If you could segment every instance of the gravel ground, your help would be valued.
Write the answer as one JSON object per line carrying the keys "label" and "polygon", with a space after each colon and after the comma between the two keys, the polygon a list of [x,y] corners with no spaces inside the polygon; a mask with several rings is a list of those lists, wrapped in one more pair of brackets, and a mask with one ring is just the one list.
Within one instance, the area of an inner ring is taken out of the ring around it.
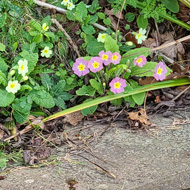
{"label": "gravel ground", "polygon": [[[92,143],[91,148],[96,156],[107,161],[105,162],[100,160],[91,155],[84,153],[81,155],[104,168],[108,172],[105,172],[98,167],[83,158],[75,155],[71,155],[70,162],[63,159],[60,164],[51,166],[32,169],[33,168],[23,167],[15,168],[6,174],[5,179],[0,181],[0,190],[24,190],[28,189],[43,190],[97,190],[167,190],[184,190],[190,188],[190,113],[179,113],[184,116],[180,125],[172,125],[173,121],[181,117],[177,114],[174,118],[163,118],[162,116],[158,115],[151,116],[151,121],[156,125],[151,130],[134,132],[120,127],[126,124],[122,122],[115,122],[113,129],[105,133],[101,139],[97,139],[97,143]],[[53,150],[54,154],[61,158],[65,157],[65,153],[67,148],[63,146],[57,150]],[[67,185],[67,179],[73,179],[78,182],[73,189]]]}

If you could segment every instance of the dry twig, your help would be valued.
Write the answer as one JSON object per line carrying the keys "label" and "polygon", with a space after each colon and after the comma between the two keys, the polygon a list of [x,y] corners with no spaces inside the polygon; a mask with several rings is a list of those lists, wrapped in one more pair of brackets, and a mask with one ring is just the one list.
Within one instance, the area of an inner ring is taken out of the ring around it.
{"label": "dry twig", "polygon": [[60,23],[55,19],[51,19],[52,23],[57,24],[55,25],[59,28],[58,29],[62,31],[66,37],[68,41],[75,51],[77,53],[78,57],[81,57],[79,52],[78,48],[72,40],[70,36],[68,34],[64,29]]}

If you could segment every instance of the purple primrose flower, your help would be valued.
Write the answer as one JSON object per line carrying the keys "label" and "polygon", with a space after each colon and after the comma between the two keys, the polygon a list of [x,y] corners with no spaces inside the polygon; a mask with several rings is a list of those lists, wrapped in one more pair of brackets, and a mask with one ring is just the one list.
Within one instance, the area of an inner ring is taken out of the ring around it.
{"label": "purple primrose flower", "polygon": [[134,65],[139,67],[143,67],[143,65],[145,65],[147,61],[146,57],[143,55],[142,55],[138,57],[134,60]]}
{"label": "purple primrose flower", "polygon": [[76,59],[75,63],[73,65],[72,69],[76,75],[80,76],[78,77],[83,76],[89,73],[88,66],[88,61],[83,59],[84,58],[79,58],[77,59]]}
{"label": "purple primrose flower", "polygon": [[112,80],[109,84],[110,87],[112,88],[109,90],[115,94],[119,93],[124,92],[124,88],[127,86],[126,81],[127,80],[117,77],[116,78]]}
{"label": "purple primrose flower", "polygon": [[90,70],[91,71],[94,73],[95,73],[103,69],[103,62],[101,58],[99,57],[92,57],[88,64],[88,67]]}
{"label": "purple primrose flower", "polygon": [[107,65],[111,63],[110,58],[111,60],[112,53],[110,51],[104,52],[104,50],[103,50],[99,52],[99,55],[102,60],[105,66],[106,65]]}
{"label": "purple primrose flower", "polygon": [[111,64],[112,63],[115,65],[119,63],[121,59],[121,55],[118,53],[116,52],[112,54],[111,58],[110,62],[111,60]]}
{"label": "purple primrose flower", "polygon": [[156,65],[155,69],[154,76],[157,81],[160,80],[161,82],[164,78],[165,80],[165,75],[167,72],[166,66],[163,62],[160,62]]}

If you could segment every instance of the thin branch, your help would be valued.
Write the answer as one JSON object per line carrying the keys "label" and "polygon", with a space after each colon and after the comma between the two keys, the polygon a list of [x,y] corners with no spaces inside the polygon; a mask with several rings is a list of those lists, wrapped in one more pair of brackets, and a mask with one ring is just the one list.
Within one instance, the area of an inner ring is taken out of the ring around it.
{"label": "thin branch", "polygon": [[64,29],[60,23],[55,19],[51,19],[52,23],[57,24],[55,25],[59,28],[58,29],[62,31],[66,37],[68,41],[75,51],[77,53],[78,57],[81,57],[79,52],[78,48],[72,40],[70,36],[68,34]]}
{"label": "thin branch", "polygon": [[[56,10],[56,11],[61,13],[66,14],[67,10],[63,9],[64,8],[57,7],[48,3],[43,2],[38,0],[34,0],[34,4],[35,3],[40,6],[50,9],[52,9]],[[106,31],[107,29],[107,28],[97,23],[92,23],[93,26],[101,30]]]}

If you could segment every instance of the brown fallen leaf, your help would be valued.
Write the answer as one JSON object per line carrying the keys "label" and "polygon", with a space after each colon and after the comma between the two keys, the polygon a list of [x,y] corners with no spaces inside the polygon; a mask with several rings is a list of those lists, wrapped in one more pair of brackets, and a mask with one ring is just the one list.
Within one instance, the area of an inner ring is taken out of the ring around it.
{"label": "brown fallen leaf", "polygon": [[130,118],[132,120],[138,121],[143,124],[148,125],[149,125],[152,123],[150,122],[145,110],[141,108],[140,110],[136,112],[131,112],[127,114],[129,115],[128,118]]}
{"label": "brown fallen leaf", "polygon": [[113,16],[113,15],[117,17],[118,19],[123,20],[124,18],[124,17],[120,10],[114,14],[113,13],[113,9],[110,10],[106,8],[105,10],[105,14],[108,16]]}
{"label": "brown fallen leaf", "polygon": [[74,126],[76,126],[81,120],[82,122],[82,120],[84,117],[81,112],[82,111],[78,111],[70,114],[65,115],[65,118],[63,120],[64,123],[69,123]]}

